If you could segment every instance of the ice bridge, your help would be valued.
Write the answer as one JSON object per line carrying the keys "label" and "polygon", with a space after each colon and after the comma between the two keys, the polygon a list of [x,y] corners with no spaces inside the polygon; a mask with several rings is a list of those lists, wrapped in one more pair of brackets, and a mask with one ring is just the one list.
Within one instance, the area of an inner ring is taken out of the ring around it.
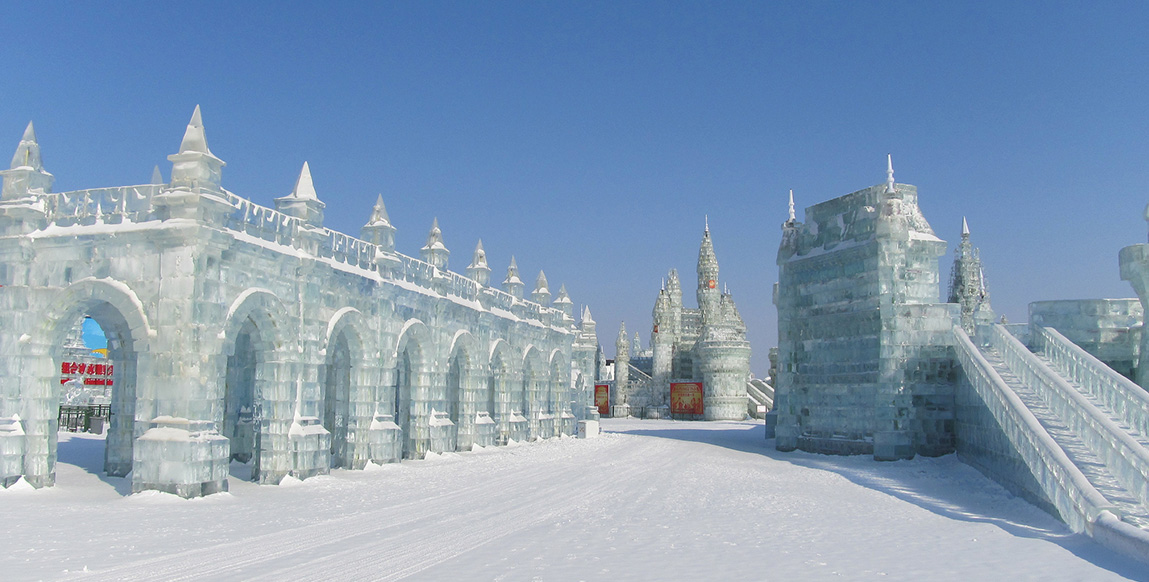
{"label": "ice bridge", "polygon": [[394,231],[380,197],[360,239],[323,227],[324,203],[319,199],[306,162],[291,195],[276,199],[272,210],[221,188],[222,161],[209,151],[198,106],[175,155],[168,184],[157,173],[151,184],[55,193],[30,123],[3,178],[0,223],[0,481],[5,487],[21,478],[38,487],[54,483],[63,339],[86,314],[97,321],[108,337],[112,409],[106,447],[106,470],[111,476],[131,474],[133,491],[155,489],[192,497],[225,489],[231,460],[251,463],[255,480],[276,484],[288,474],[302,479],[339,467],[354,468],[441,452],[572,433],[591,400],[597,341],[588,309],[577,326],[565,287],[553,298],[542,272],[528,300],[513,257],[502,290],[490,285],[490,270],[480,240],[464,276],[448,270],[449,253],[436,222],[418,259],[394,251]]}

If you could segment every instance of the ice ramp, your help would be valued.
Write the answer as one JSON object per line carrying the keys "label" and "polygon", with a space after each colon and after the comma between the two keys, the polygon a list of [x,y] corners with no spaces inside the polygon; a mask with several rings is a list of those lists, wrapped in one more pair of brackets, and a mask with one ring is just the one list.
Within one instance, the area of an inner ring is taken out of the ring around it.
{"label": "ice ramp", "polygon": [[765,417],[766,412],[760,412],[759,406],[764,406],[766,411],[773,409],[774,391],[770,385],[763,380],[755,378],[748,381],[747,385],[748,407],[748,413],[752,418],[761,419]]}
{"label": "ice ramp", "polygon": [[[1035,354],[1001,325],[991,325],[977,344],[959,327],[955,327],[955,353],[962,366],[971,395],[993,420],[1012,448],[1009,458],[988,467],[997,479],[1015,483],[1028,482],[1040,490],[1029,492],[1043,498],[1074,531],[1087,533],[1106,546],[1149,564],[1149,394],[1050,328],[1037,328],[1031,341],[1038,350]],[[985,435],[959,435],[959,439],[977,440]],[[1007,475],[1011,471],[1029,475]],[[974,463],[985,470],[986,463]]]}

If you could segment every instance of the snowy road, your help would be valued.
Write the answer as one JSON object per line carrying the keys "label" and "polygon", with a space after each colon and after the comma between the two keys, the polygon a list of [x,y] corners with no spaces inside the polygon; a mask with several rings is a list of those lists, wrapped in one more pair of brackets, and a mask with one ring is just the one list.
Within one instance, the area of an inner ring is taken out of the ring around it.
{"label": "snowy road", "polygon": [[331,475],[277,487],[258,486],[232,478],[230,493],[189,501],[154,493],[124,497],[128,482],[94,473],[104,446],[101,440],[76,436],[62,445],[58,484],[54,489],[0,491],[0,508],[5,530],[0,568],[3,579],[164,580],[784,580],[809,579],[958,580],[998,579],[1069,580],[1149,579],[1149,568],[1117,557],[1004,491],[952,457],[880,464],[868,459],[778,453],[764,444],[760,424],[607,420],[604,427],[617,432],[594,440],[559,439]]}

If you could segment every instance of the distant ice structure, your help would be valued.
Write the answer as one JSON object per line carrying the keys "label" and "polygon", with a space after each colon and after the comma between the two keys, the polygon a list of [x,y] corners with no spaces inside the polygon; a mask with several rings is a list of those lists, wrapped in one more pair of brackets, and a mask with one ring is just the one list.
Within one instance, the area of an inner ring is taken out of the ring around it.
{"label": "distant ice structure", "polygon": [[253,478],[264,484],[321,474],[333,467],[357,468],[442,452],[573,433],[592,403],[599,349],[588,309],[578,325],[564,285],[554,301],[541,271],[530,300],[524,298],[513,257],[504,291],[490,286],[486,254],[479,242],[465,277],[448,270],[449,251],[436,219],[418,259],[395,252],[393,227],[380,195],[358,239],[323,227],[324,209],[308,164],[304,163],[291,193],[275,200],[275,209],[257,205],[220,187],[224,162],[209,149],[198,105],[172,162],[170,183],[155,169],[150,184],[52,193],[53,176],[44,169],[33,126],[29,123],[8,170],[0,171],[0,413],[0,483],[6,486],[22,477],[37,488],[54,484],[57,414],[62,398],[85,399],[85,394],[65,395],[65,340],[85,313],[98,322],[108,339],[106,377],[111,409],[105,469],[110,475],[132,474],[133,491],[152,489],[192,497],[226,489],[229,461],[251,462]]}
{"label": "distant ice structure", "polygon": [[[640,415],[649,418],[693,418],[709,420],[740,420],[746,418],[750,403],[758,404],[747,392],[766,398],[762,389],[772,392],[763,382],[750,386],[750,345],[746,338],[746,327],[729,292],[719,284],[719,265],[715,254],[707,218],[701,243],[697,265],[697,309],[684,308],[681,284],[676,269],[671,269],[658,294],[653,311],[650,350],[643,351],[638,333],[629,345],[624,322],[617,338],[611,411],[614,416]],[[674,401],[676,386],[701,385],[701,412],[687,412]]]}

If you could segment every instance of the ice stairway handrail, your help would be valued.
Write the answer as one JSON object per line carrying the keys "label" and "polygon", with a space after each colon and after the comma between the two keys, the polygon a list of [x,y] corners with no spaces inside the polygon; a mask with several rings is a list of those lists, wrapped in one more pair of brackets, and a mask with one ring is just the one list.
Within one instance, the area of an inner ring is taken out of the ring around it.
{"label": "ice stairway handrail", "polygon": [[1143,505],[1149,506],[1149,451],[1050,367],[1042,361],[1015,337],[996,323],[991,330],[991,343],[1012,371],[1020,377],[1077,435],[1096,456],[1102,459],[1115,479],[1127,490],[1138,498]]}
{"label": "ice stairway handrail", "polygon": [[1068,339],[1055,329],[1047,327],[1036,327],[1033,337],[1034,347],[1043,353],[1058,369],[1092,394],[1144,437],[1149,438],[1149,393],[1138,385],[1120,374]]}
{"label": "ice stairway handrail", "polygon": [[[1099,493],[1016,394],[1001,377],[959,325],[952,328],[955,336],[955,352],[967,377],[1018,452],[1033,475],[1038,476],[1038,481],[1064,521],[1076,532],[1086,531],[1103,513],[1110,513],[1119,519],[1120,512]],[[1050,473],[1053,479],[1040,479],[1044,473]]]}

